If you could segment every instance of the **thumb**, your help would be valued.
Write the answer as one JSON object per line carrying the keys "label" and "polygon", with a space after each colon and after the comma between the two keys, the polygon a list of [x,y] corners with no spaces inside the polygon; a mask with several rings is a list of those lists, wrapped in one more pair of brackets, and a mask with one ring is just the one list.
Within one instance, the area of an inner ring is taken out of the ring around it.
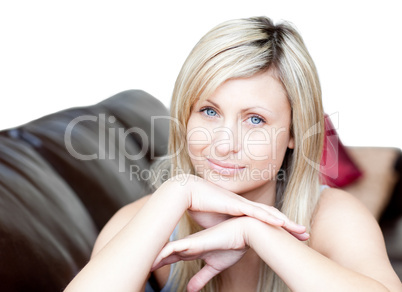
{"label": "thumb", "polygon": [[221,271],[218,270],[209,265],[205,265],[197,274],[192,277],[187,286],[187,291],[190,292],[197,292],[201,290],[212,278],[221,272]]}

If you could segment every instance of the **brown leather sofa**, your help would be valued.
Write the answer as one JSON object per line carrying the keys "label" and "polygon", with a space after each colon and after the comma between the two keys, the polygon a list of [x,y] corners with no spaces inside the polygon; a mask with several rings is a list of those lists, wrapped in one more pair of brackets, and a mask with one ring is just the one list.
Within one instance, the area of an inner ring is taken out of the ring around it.
{"label": "brown leather sofa", "polygon": [[151,118],[157,116],[168,116],[167,110],[162,103],[143,91],[133,90],[121,93],[93,106],[69,109],[36,120],[22,126],[0,132],[0,291],[61,291],[88,260],[94,242],[101,228],[120,207],[150,192],[146,178],[139,175],[141,170],[148,170],[153,159],[165,153],[167,149],[168,125],[165,119]]}
{"label": "brown leather sofa", "polygon": [[[166,152],[168,135],[167,109],[159,101],[143,91],[129,90],[118,94],[93,106],[69,109],[42,118],[16,128],[0,131],[0,291],[61,291],[88,260],[97,234],[114,213],[122,206],[150,192],[147,174],[151,162]],[[387,232],[393,235],[387,242],[388,246],[395,246],[394,263],[401,264],[400,241],[401,223],[401,213],[399,208],[387,224]]]}

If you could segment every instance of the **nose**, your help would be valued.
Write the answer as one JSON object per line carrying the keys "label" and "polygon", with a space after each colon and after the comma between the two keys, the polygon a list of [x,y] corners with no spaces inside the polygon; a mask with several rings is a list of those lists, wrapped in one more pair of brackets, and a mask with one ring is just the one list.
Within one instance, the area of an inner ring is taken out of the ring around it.
{"label": "nose", "polygon": [[228,158],[232,154],[238,153],[241,149],[241,136],[238,129],[237,125],[230,126],[220,127],[213,130],[214,135],[213,136],[212,146],[211,153],[212,157],[216,159],[224,159]]}

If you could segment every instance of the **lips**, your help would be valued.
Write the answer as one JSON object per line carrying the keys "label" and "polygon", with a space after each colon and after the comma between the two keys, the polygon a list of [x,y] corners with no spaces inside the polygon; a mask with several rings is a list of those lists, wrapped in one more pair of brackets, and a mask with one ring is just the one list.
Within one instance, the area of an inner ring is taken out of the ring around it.
{"label": "lips", "polygon": [[217,161],[209,158],[207,160],[212,170],[224,175],[232,175],[244,169],[246,167],[235,164],[233,164],[221,161]]}

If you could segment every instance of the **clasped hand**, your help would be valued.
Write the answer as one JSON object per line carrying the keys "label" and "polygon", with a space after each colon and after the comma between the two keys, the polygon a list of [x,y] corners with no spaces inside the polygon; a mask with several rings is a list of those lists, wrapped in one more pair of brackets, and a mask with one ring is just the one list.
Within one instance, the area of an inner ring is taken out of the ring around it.
{"label": "clasped hand", "polygon": [[282,213],[274,207],[254,202],[219,187],[198,177],[191,177],[188,192],[188,211],[194,220],[206,229],[181,239],[167,243],[156,258],[151,270],[155,270],[165,265],[184,260],[204,259],[205,265],[188,283],[188,291],[199,291],[216,275],[238,262],[249,248],[247,231],[251,224],[257,220],[266,224],[282,228],[300,240],[306,240],[310,237],[305,232],[305,227],[292,222]]}

